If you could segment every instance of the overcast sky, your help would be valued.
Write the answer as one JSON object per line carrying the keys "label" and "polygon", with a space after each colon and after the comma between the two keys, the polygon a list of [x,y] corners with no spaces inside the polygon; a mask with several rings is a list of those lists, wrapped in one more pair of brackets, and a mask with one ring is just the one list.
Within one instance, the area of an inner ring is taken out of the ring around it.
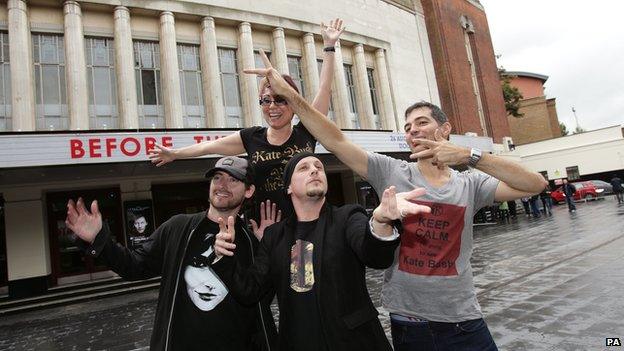
{"label": "overcast sky", "polygon": [[571,108],[574,107],[581,127],[590,130],[624,123],[624,1],[612,0],[594,2],[575,0],[528,0],[518,1],[480,0],[486,11],[495,52],[499,56],[498,65],[509,71],[522,71],[542,74],[550,77],[545,84],[546,98],[555,98],[559,120],[567,125],[568,130],[573,130],[576,126]]}

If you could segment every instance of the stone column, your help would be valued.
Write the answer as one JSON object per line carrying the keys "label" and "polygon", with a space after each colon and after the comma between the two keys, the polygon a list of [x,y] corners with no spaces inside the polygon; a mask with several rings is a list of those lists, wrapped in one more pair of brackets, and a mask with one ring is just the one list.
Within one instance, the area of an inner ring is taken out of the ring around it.
{"label": "stone column", "polygon": [[242,106],[245,126],[258,126],[262,124],[260,109],[258,102],[258,90],[257,79],[255,75],[244,74],[243,69],[248,68],[255,67],[255,61],[254,57],[252,33],[250,23],[244,22],[239,25],[238,59],[239,63],[238,67],[241,92]]}
{"label": "stone column", "polygon": [[181,97],[178,60],[176,43],[175,22],[173,13],[169,11],[165,11],[160,14],[160,47],[162,96],[165,114],[165,124],[167,128],[183,128],[182,104]]}
{"label": "stone column", "polygon": [[115,66],[118,108],[120,124],[120,128],[125,129],[137,129],[139,126],[136,87],[136,81],[134,69],[133,47],[130,20],[130,13],[127,7],[121,6],[117,6],[114,11],[114,34]]}
{"label": "stone column", "polygon": [[289,74],[288,64],[287,57],[284,32],[283,28],[275,28],[272,34],[273,40],[272,42],[273,46],[273,50],[271,54],[271,60],[273,67],[283,74]]}
{"label": "stone column", "polygon": [[306,93],[305,97],[307,101],[312,101],[319,89],[319,73],[316,55],[316,50],[314,36],[312,33],[306,33],[302,38],[303,46],[302,44],[303,52],[302,60],[304,79],[304,89]]}
{"label": "stone column", "polygon": [[357,107],[361,124],[363,129],[375,129],[374,115],[367,72],[366,62],[364,52],[363,44],[357,44],[354,48],[354,82],[357,98]]}
{"label": "stone column", "polygon": [[226,124],[225,117],[225,110],[220,77],[219,62],[214,19],[211,17],[204,17],[201,23],[200,44],[200,60],[202,75],[203,96],[206,112],[207,126],[215,128],[224,128]]}
{"label": "stone column", "polygon": [[89,130],[88,102],[88,92],[84,43],[81,8],[78,2],[72,0],[64,1],[64,26],[66,74],[67,98],[71,130]]}
{"label": "stone column", "polygon": [[335,120],[339,128],[346,129],[353,128],[350,116],[349,98],[344,71],[344,65],[341,50],[340,41],[338,41],[335,46],[336,50],[334,55],[335,59],[334,80],[333,79],[332,99],[333,103]]}
{"label": "stone column", "polygon": [[11,85],[12,125],[13,131],[34,131],[36,128],[34,78],[31,34],[29,26],[28,10],[26,2],[22,0],[8,0],[8,30],[10,63]]}
{"label": "stone column", "polygon": [[375,56],[375,70],[377,73],[377,84],[380,98],[379,107],[380,118],[384,129],[390,129],[396,131],[398,131],[396,123],[389,78],[388,79],[387,64],[384,49],[376,49]]}

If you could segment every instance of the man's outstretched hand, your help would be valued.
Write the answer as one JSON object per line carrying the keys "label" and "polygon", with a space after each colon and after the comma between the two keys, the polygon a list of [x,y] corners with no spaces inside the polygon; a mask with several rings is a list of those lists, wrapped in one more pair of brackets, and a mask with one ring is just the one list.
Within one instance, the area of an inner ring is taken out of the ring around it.
{"label": "man's outstretched hand", "polygon": [[380,223],[390,224],[392,221],[406,217],[416,215],[422,213],[428,213],[431,211],[430,207],[417,204],[411,201],[425,194],[425,188],[417,188],[407,192],[396,193],[396,189],[395,186],[390,186],[383,193],[380,205],[374,210],[372,216],[374,220]]}
{"label": "man's outstretched hand", "polygon": [[68,228],[78,236],[82,240],[91,244],[94,241],[97,234],[102,228],[102,218],[96,199],[91,203],[90,212],[86,209],[82,198],[78,198],[77,203],[70,199],[67,205],[67,216],[65,222]]}

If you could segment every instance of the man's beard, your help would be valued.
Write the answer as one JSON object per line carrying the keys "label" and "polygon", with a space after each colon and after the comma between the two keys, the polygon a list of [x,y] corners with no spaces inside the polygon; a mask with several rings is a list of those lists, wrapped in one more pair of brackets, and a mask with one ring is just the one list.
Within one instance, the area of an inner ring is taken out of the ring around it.
{"label": "man's beard", "polygon": [[221,212],[227,212],[237,208],[242,205],[244,201],[244,197],[239,198],[241,199],[232,198],[224,203],[224,204],[220,206],[216,204],[216,201],[212,201],[212,199],[210,199],[210,205],[217,210]]}
{"label": "man's beard", "polygon": [[308,197],[317,198],[321,198],[325,196],[326,194],[327,193],[323,190],[325,189],[318,188],[314,188],[306,191],[306,196]]}

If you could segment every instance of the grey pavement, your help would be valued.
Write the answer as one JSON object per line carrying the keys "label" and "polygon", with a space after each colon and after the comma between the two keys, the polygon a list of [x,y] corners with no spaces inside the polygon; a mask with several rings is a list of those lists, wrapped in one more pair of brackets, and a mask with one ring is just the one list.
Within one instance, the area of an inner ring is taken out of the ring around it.
{"label": "grey pavement", "polygon": [[[605,200],[578,204],[578,212],[570,214],[564,206],[555,207],[553,216],[529,220],[521,215],[512,223],[475,228],[475,248],[472,262],[479,299],[491,331],[500,350],[605,350],[605,337],[624,337],[624,206],[618,207],[612,197]],[[157,291],[150,291],[4,317],[0,321],[0,350],[142,350],[148,348],[157,296]],[[389,330],[388,316],[379,304],[382,276],[380,271],[368,271],[369,292],[382,313],[380,317],[385,328]]]}

